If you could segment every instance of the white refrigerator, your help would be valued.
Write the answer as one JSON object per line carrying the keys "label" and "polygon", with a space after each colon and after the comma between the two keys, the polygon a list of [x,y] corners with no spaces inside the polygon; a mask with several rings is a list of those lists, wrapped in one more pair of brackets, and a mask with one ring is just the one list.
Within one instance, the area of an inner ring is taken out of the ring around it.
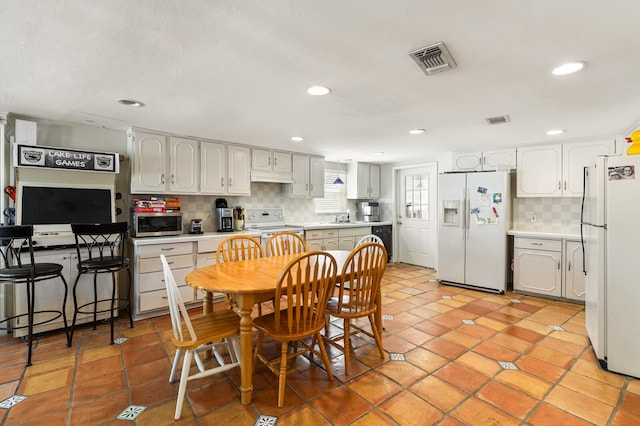
{"label": "white refrigerator", "polygon": [[507,233],[511,225],[510,173],[504,172],[470,172],[468,173],[445,173],[439,175],[438,189],[439,217],[438,252],[437,272],[438,280],[443,283],[473,288],[503,294],[507,289],[509,265]]}
{"label": "white refrigerator", "polygon": [[602,366],[611,371],[640,378],[640,177],[635,173],[640,173],[640,156],[604,156],[596,158],[594,164],[585,169],[585,187],[582,206],[581,229],[584,253],[584,268],[586,284],[586,328],[595,353]]}

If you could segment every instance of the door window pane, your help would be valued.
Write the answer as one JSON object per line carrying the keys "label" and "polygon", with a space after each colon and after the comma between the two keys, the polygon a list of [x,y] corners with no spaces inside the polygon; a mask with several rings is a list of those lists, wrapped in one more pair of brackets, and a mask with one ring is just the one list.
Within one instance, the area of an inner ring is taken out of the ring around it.
{"label": "door window pane", "polygon": [[429,220],[429,184],[428,175],[422,174],[418,174],[414,175],[407,175],[405,178],[405,216],[408,218],[425,220]]}

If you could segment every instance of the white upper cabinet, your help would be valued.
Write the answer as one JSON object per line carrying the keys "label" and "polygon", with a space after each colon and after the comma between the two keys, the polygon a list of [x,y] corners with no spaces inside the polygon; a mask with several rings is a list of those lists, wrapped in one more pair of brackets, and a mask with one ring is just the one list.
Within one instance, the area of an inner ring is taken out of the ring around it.
{"label": "white upper cabinet", "polygon": [[491,150],[481,152],[461,153],[454,153],[452,156],[452,171],[484,171],[507,170],[516,169],[516,149]]}
{"label": "white upper cabinet", "polygon": [[221,143],[207,142],[202,141],[200,147],[201,170],[200,177],[200,189],[202,193],[223,195],[226,194],[227,180],[227,166],[226,145]]}
{"label": "white upper cabinet", "polygon": [[583,185],[583,169],[592,163],[597,155],[610,155],[615,154],[615,139],[595,141],[518,148],[517,191],[517,197],[582,197]]}
{"label": "white upper cabinet", "polygon": [[517,197],[558,197],[562,196],[562,146],[558,144],[556,145],[547,145],[518,148],[517,153]]}
{"label": "white upper cabinet", "polygon": [[177,194],[194,193],[198,192],[199,159],[198,141],[189,139],[170,137],[149,133],[128,131],[128,134],[132,148],[133,154],[131,184],[131,193],[173,193]]}
{"label": "white upper cabinet", "polygon": [[187,193],[194,193],[198,192],[199,165],[199,141],[174,137],[171,137],[169,142],[170,150],[170,163],[169,192],[182,194]]}
{"label": "white upper cabinet", "polygon": [[602,155],[610,155],[615,154],[615,139],[566,144],[563,145],[563,196],[568,197],[581,197],[583,192],[583,177],[584,167],[591,165],[597,156]]}
{"label": "white upper cabinet", "polygon": [[347,171],[347,199],[375,199],[380,197],[380,166],[375,164],[361,163],[349,163]]}
{"label": "white upper cabinet", "polygon": [[290,153],[257,149],[251,149],[252,157],[251,166],[252,170],[257,170],[261,171],[286,173],[290,174],[292,171],[292,157]]}
{"label": "white upper cabinet", "polygon": [[324,198],[324,173],[325,165],[324,158],[311,156],[309,160],[310,164],[310,173],[309,180],[310,178],[309,196],[312,198]]}
{"label": "white upper cabinet", "polygon": [[516,148],[511,149],[495,150],[483,151],[483,164],[482,166],[484,171],[493,171],[498,170],[507,171],[516,169],[517,161]]}
{"label": "white upper cabinet", "polygon": [[250,153],[250,149],[246,147],[231,145],[227,145],[227,157],[228,161],[227,166],[228,175],[227,194],[232,195],[250,195],[250,162],[251,158]]}
{"label": "white upper cabinet", "polygon": [[452,171],[482,171],[482,152],[472,152],[470,153],[454,153],[452,156]]}
{"label": "white upper cabinet", "polygon": [[134,132],[130,129],[127,133],[132,151],[132,162],[131,193],[150,193],[165,192],[168,190],[167,167],[167,140],[166,136],[140,132]]}
{"label": "white upper cabinet", "polygon": [[293,154],[292,157],[292,177],[293,183],[284,185],[284,190],[285,194],[294,197],[309,198],[324,197],[324,159],[321,157]]}

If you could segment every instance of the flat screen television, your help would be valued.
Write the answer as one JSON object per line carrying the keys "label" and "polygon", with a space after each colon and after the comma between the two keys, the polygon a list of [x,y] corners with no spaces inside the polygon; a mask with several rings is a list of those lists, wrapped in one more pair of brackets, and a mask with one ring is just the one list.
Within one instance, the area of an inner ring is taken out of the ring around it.
{"label": "flat screen television", "polygon": [[28,186],[22,186],[20,218],[23,225],[68,225],[72,223],[107,223],[112,221],[112,194],[110,189]]}

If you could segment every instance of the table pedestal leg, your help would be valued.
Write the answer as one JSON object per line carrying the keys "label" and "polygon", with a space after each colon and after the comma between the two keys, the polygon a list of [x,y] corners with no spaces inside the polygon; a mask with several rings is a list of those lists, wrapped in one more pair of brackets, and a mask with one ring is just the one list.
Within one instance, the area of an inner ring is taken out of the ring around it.
{"label": "table pedestal leg", "polygon": [[240,349],[241,353],[240,357],[241,383],[240,389],[241,393],[241,402],[243,405],[247,405],[251,403],[252,393],[253,388],[252,383],[252,372],[253,368],[252,364],[253,360],[252,345],[252,339],[253,335],[252,330],[252,321],[251,317],[252,307],[248,309],[243,306],[240,310]]}
{"label": "table pedestal leg", "polygon": [[205,297],[203,303],[203,315],[213,312],[213,293],[208,291],[209,292],[205,292]]}

